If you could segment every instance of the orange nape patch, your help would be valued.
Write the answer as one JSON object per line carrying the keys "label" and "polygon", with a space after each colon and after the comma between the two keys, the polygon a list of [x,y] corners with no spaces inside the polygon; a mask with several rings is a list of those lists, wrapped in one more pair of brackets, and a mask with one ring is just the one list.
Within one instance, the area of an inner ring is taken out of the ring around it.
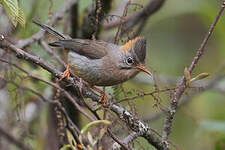
{"label": "orange nape patch", "polygon": [[128,51],[132,49],[130,48],[132,48],[134,43],[139,39],[141,38],[139,37],[137,37],[135,38],[131,40],[130,40],[122,46],[122,50],[124,51]]}

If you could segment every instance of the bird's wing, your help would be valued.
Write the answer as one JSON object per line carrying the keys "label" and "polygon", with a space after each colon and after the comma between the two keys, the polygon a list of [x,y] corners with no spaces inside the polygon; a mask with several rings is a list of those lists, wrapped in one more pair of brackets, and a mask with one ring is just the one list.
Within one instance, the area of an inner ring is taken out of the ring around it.
{"label": "bird's wing", "polygon": [[63,47],[67,49],[71,50],[79,54],[87,57],[93,59],[99,59],[103,57],[107,54],[107,50],[110,48],[112,48],[112,44],[110,43],[104,42],[106,41],[96,40],[78,39],[72,39],[70,40],[60,40],[49,44],[50,46],[57,47]]}

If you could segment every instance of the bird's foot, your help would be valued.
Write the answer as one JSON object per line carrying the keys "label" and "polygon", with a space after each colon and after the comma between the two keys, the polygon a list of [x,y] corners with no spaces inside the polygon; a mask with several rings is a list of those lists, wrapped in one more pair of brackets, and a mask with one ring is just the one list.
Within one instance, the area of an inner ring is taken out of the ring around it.
{"label": "bird's foot", "polygon": [[69,72],[70,65],[68,63],[68,65],[62,76],[59,80],[60,81],[64,79],[65,78],[69,79],[70,75],[70,70]]}
{"label": "bird's foot", "polygon": [[106,96],[105,92],[95,86],[92,86],[93,90],[94,89],[101,94],[101,96],[98,101],[100,103],[104,105],[106,104]]}
{"label": "bird's foot", "polygon": [[106,103],[106,97],[105,93],[103,94],[102,94],[99,100],[98,101],[98,102],[103,104],[104,106]]}

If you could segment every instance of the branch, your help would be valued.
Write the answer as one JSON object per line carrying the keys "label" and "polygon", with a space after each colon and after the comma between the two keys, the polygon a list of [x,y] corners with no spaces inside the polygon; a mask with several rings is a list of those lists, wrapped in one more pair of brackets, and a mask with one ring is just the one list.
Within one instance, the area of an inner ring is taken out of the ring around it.
{"label": "branch", "polygon": [[[202,89],[201,87],[201,91],[195,91],[181,99],[179,103],[178,102],[178,106],[183,106],[184,105],[191,101],[193,98],[194,97],[202,93],[203,92],[204,92],[211,89],[216,89],[219,82],[225,78],[225,75],[223,75],[219,76],[221,75],[217,76],[203,87]],[[145,117],[143,118],[144,122],[151,122],[157,119],[166,113],[165,111],[160,111],[156,113],[151,116]],[[222,91],[225,89],[221,89],[221,88],[217,90],[222,90]],[[181,107],[177,107],[179,108]]]}
{"label": "branch", "polygon": [[12,143],[18,147],[23,150],[31,150],[31,148],[30,148],[22,142],[20,141],[22,140],[17,139],[12,135],[8,132],[7,131],[9,130],[3,129],[0,125],[0,136],[1,136],[8,140],[8,142]]}
{"label": "branch", "polygon": [[140,136],[144,138],[152,145],[157,149],[159,150],[163,150],[165,148],[164,146],[159,139],[155,133],[151,131],[151,128],[147,125],[143,124],[145,123],[143,122],[129,112],[129,111],[122,107],[114,104],[114,105],[111,106],[110,109],[119,116],[121,120],[123,120],[130,129],[135,132]]}
{"label": "branch", "polygon": [[109,128],[107,128],[107,132],[111,138],[115,141],[116,141],[117,144],[119,144],[119,146],[123,148],[125,150],[130,150],[130,149],[127,144],[124,143],[117,138],[112,132]]}
{"label": "branch", "polygon": [[61,58],[61,57],[54,52],[45,41],[41,40],[40,41],[40,46],[42,46],[46,52],[47,52],[51,55],[65,68],[67,67],[67,65]]}
{"label": "branch", "polygon": [[127,11],[129,6],[131,2],[131,0],[128,0],[124,8],[122,18],[121,16],[120,22],[118,26],[118,28],[115,36],[114,43],[114,44],[118,44],[118,42],[121,32],[120,34],[121,30],[122,25],[123,26],[125,19],[125,18],[127,15]]}
{"label": "branch", "polygon": [[[11,81],[13,80],[8,80],[4,78],[0,77],[0,80],[7,82],[5,83],[10,83],[14,85],[18,88],[20,88],[24,90],[29,91],[37,96],[45,102],[51,103],[55,104],[55,101],[46,99],[42,94],[32,89],[25,86],[20,85],[15,82]],[[0,61],[3,61],[1,58]]]}
{"label": "branch", "polygon": [[[63,75],[63,73],[57,70],[46,63],[43,60],[36,56],[34,56],[22,50],[17,48],[13,45],[11,44],[7,41],[3,39],[3,41],[0,45],[1,46],[5,47],[6,46],[10,48],[15,54],[16,52],[17,57],[21,58],[40,66],[45,69],[51,73],[56,77],[57,77],[61,78]],[[41,81],[50,85],[57,89],[58,89],[65,94],[65,95],[79,111],[86,116],[89,120],[93,121],[96,119],[94,119],[81,108],[83,107],[80,107],[74,98],[65,90],[56,84],[50,81],[45,80],[31,74],[22,68],[15,64],[5,61],[3,61],[10,64],[14,66],[19,69],[25,73],[30,77]],[[73,79],[71,79],[72,84],[73,83]],[[1,42],[1,38],[0,40]]]}
{"label": "branch", "polygon": [[[117,114],[117,116],[121,118],[127,125],[131,130],[136,132],[146,139],[146,140],[156,148],[160,150],[164,148],[158,137],[155,133],[151,132],[150,127],[146,125],[140,120],[130,113],[129,111],[119,105],[113,104],[109,107],[113,112]],[[41,67],[49,72],[55,77],[60,78],[62,77],[63,73],[59,71],[45,62],[45,61],[40,58],[36,56],[34,56],[18,48],[12,44],[5,40],[3,36],[0,36],[0,47],[7,49],[7,48],[11,50],[14,54],[15,53],[18,58],[26,60],[28,62],[33,63]],[[57,85],[49,81],[52,85],[54,87],[58,89],[63,92],[79,111],[91,120],[93,120],[89,116],[76,102],[67,91],[66,91]],[[97,103],[100,97],[92,91],[87,87],[83,85],[82,90],[83,96],[86,98],[90,98]],[[64,79],[67,83],[76,87],[77,88],[79,88],[79,84],[77,80],[73,78],[70,77],[69,79]]]}
{"label": "branch", "polygon": [[[134,26],[135,25],[141,21],[139,20],[144,20],[146,19],[159,10],[163,4],[164,4],[165,0],[151,0],[146,6],[145,8],[141,9],[142,10],[134,14],[133,15],[126,18],[123,23],[127,25],[128,28],[130,28]],[[119,20],[115,20],[117,21],[111,22],[109,23],[104,25],[103,27],[106,29],[110,29],[115,27],[119,25],[122,22]]]}
{"label": "branch", "polygon": [[[50,25],[52,25],[56,23],[56,21],[60,19],[65,13],[66,12],[70,9],[73,4],[77,3],[77,0],[69,0],[63,3],[61,8],[55,13],[49,21],[50,22],[46,22]],[[28,38],[24,40],[19,40],[16,46],[16,47],[21,48],[23,48],[35,42],[36,41],[40,40],[42,37],[43,39],[43,37],[46,32],[47,31],[41,30],[40,31],[29,38]]]}
{"label": "branch", "polygon": [[[126,145],[128,145],[128,144],[139,136],[136,132],[133,132],[130,134],[125,138],[124,139],[122,142],[123,143]],[[121,144],[120,146],[119,144],[115,142],[112,146],[111,150],[112,148],[112,150],[116,150],[121,148]]]}
{"label": "branch", "polygon": [[[168,136],[171,131],[172,122],[176,111],[178,106],[178,102],[185,90],[186,90],[187,86],[185,85],[186,83],[185,77],[184,76],[180,84],[179,82],[177,85],[178,88],[175,91],[171,100],[171,102],[169,110],[167,113],[167,116],[164,121],[164,127],[162,139],[162,143],[167,147],[168,150],[168,142],[167,144]],[[207,34],[206,35],[200,47],[197,51],[195,56],[189,68],[188,69],[189,73],[191,74],[199,60],[203,53],[205,49],[205,47],[220,17],[223,11],[225,6],[225,2],[223,2],[219,11]]]}

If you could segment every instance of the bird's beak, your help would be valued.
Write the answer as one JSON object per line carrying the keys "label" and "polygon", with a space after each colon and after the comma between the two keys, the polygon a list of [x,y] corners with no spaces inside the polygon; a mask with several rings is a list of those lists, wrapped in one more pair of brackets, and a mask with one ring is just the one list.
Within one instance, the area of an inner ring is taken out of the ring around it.
{"label": "bird's beak", "polygon": [[152,73],[142,65],[139,65],[134,68],[138,69],[139,69],[139,70],[148,74],[151,76],[152,76]]}

